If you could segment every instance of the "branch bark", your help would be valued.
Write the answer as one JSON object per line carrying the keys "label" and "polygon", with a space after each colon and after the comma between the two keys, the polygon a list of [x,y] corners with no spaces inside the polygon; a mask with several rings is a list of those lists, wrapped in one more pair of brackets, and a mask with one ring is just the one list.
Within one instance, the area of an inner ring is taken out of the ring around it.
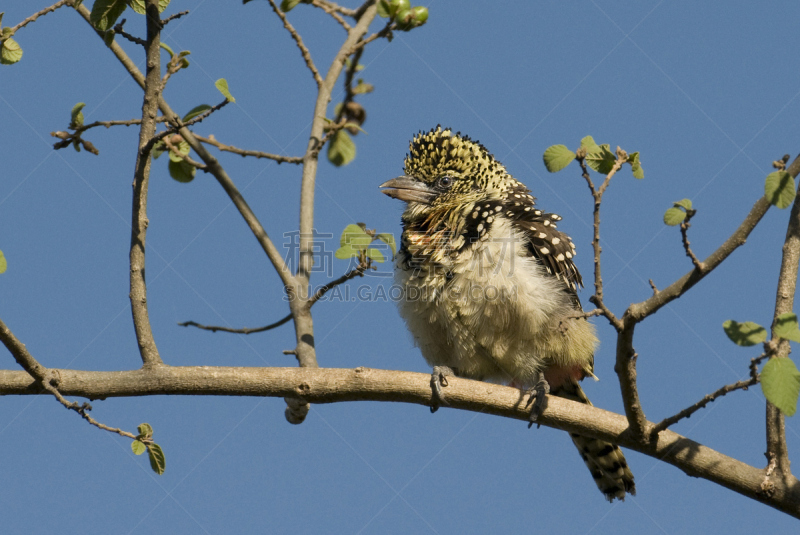
{"label": "branch bark", "polygon": [[[59,369],[62,390],[65,394],[93,399],[157,395],[199,395],[293,397],[312,403],[331,403],[349,401],[386,401],[418,404],[427,408],[431,402],[430,374],[369,369],[189,367],[166,367],[116,372],[97,372]],[[800,519],[800,482],[791,476],[766,490],[762,489],[764,472],[668,430],[662,431],[652,442],[643,444],[627,433],[628,423],[625,417],[600,409],[549,395],[546,409],[536,423],[609,441],[674,465],[689,475],[709,480]],[[527,422],[530,414],[518,389],[455,377],[448,379],[448,401],[452,408],[495,415]],[[30,395],[40,393],[40,389],[25,371],[0,371],[0,395]]]}
{"label": "branch bark", "polygon": [[146,50],[146,71],[139,141],[133,185],[133,198],[130,251],[130,297],[133,322],[143,366],[150,367],[163,364],[155,343],[150,323],[147,305],[147,292],[145,276],[145,242],[148,223],[147,212],[147,197],[151,160],[150,151],[145,149],[155,134],[161,86],[160,75],[160,36],[161,24],[158,9],[158,0],[148,0],[146,10],[147,37]]}

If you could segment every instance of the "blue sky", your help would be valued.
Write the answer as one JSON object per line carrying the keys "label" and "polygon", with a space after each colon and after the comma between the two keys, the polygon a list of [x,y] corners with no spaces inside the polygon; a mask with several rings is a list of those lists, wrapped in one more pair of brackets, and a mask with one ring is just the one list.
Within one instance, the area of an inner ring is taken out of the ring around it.
{"label": "blue sky", "polygon": [[[340,169],[323,162],[317,180],[316,229],[337,236],[350,223],[361,221],[381,232],[398,233],[401,204],[379,193],[378,184],[399,174],[411,135],[440,123],[479,139],[533,192],[541,206],[564,217],[559,228],[571,234],[578,248],[577,265],[590,280],[591,199],[575,167],[551,176],[542,166],[542,151],[556,142],[575,148],[584,136],[640,153],[646,179],[634,181],[628,169],[616,176],[604,200],[602,222],[607,305],[617,313],[651,295],[648,278],[662,288],[690,269],[677,229],[664,227],[661,214],[676,200],[690,198],[698,210],[689,235],[697,255],[706,257],[736,228],[762,191],[772,161],[797,150],[800,74],[794,59],[800,37],[784,24],[800,16],[800,7],[787,3],[614,1],[486,3],[434,0],[427,26],[368,46],[361,75],[376,91],[360,99],[368,114],[355,162]],[[604,501],[565,433],[479,414],[387,403],[315,405],[303,426],[286,424],[280,399],[160,397],[96,401],[93,416],[106,424],[130,429],[149,421],[167,455],[167,472],[159,478],[131,451],[129,441],[95,429],[48,397],[4,397],[0,425],[0,447],[4,449],[0,510],[7,532],[122,533],[468,533],[548,531],[554,533],[735,533],[797,529],[790,517],[648,457],[627,451],[639,496],[611,505]],[[127,253],[137,128],[96,129],[87,135],[101,155],[52,150],[51,131],[66,129],[73,104],[84,101],[86,122],[139,117],[142,92],[80,17],[64,8],[16,33],[25,55],[19,65],[0,67],[0,244],[10,267],[0,278],[0,316],[45,366],[97,370],[135,369],[140,363],[129,312]],[[161,356],[170,365],[291,366],[292,327],[249,336],[208,333],[176,326],[186,320],[239,327],[269,324],[288,312],[279,280],[240,217],[212,177],[201,174],[189,185],[171,180],[164,159],[155,161],[150,190],[147,271],[151,320]],[[243,148],[300,155],[308,137],[315,87],[296,48],[266,2],[173,1],[167,13],[188,9],[192,14],[169,24],[162,35],[173,50],[190,50],[192,66],[171,79],[165,97],[178,112],[221,100],[213,81],[225,77],[237,101],[198,126],[197,132]],[[770,323],[788,212],[772,208],[746,244],[695,289],[639,326],[636,335],[642,403],[649,420],[659,421],[721,386],[746,377],[748,361],[759,351],[733,346],[720,327],[726,318]],[[313,308],[320,365],[427,371],[391,301],[368,299],[324,302]],[[674,430],[744,462],[764,466],[764,401],[760,387],[730,395],[675,426]],[[297,228],[299,167],[222,154],[221,161],[275,241]],[[327,15],[302,5],[289,14],[321,68],[326,68],[344,34]],[[584,385],[594,404],[609,410],[623,410],[615,374],[613,329],[596,318],[602,342],[595,361],[600,382]],[[38,2],[3,2],[4,25],[13,25],[40,7]],[[795,417],[786,421],[790,453],[797,457],[800,428]],[[331,259],[329,273],[315,274],[315,285],[346,271],[348,262]],[[127,11],[127,31],[144,35],[144,18]],[[392,279],[376,276],[352,282],[374,290]],[[144,54],[129,43],[122,43],[142,68]]]}

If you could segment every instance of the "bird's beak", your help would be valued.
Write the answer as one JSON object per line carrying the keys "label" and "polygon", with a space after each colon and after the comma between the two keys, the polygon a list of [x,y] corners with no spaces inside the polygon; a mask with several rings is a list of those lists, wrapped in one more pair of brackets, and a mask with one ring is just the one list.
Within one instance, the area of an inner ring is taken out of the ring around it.
{"label": "bird's beak", "polygon": [[419,180],[406,176],[401,176],[390,180],[380,185],[381,188],[388,188],[381,191],[391,197],[408,202],[418,202],[426,204],[430,204],[437,194],[437,192]]}

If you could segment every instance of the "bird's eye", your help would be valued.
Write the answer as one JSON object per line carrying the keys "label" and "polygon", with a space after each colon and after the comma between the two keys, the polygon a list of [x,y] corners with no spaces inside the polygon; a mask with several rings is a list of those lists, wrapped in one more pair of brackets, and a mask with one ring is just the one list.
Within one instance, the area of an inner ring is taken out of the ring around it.
{"label": "bird's eye", "polygon": [[450,176],[441,176],[437,181],[437,186],[442,189],[446,189],[452,186],[453,180]]}

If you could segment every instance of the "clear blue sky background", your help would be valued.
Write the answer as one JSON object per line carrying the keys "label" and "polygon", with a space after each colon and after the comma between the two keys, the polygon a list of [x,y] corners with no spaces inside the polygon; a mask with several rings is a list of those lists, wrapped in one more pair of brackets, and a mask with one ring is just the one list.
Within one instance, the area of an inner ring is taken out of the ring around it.
{"label": "clear blue sky background", "polygon": [[[787,22],[800,18],[800,6],[784,2],[549,1],[488,3],[434,0],[426,27],[369,45],[362,75],[376,90],[360,99],[369,114],[354,163],[341,169],[324,162],[318,176],[316,228],[337,235],[350,222],[362,221],[382,232],[398,233],[401,204],[380,194],[378,184],[399,174],[410,136],[441,123],[480,139],[538,198],[541,206],[564,216],[560,228],[573,235],[583,276],[591,279],[591,198],[575,167],[551,176],[541,162],[543,150],[556,142],[576,147],[584,135],[640,153],[647,177],[637,182],[627,170],[616,176],[603,204],[604,273],[608,305],[617,313],[650,295],[649,278],[662,288],[690,269],[677,229],[663,226],[662,214],[673,202],[688,196],[699,210],[691,230],[692,245],[704,258],[736,228],[762,191],[773,160],[797,151],[800,75],[796,58],[800,36]],[[528,430],[523,422],[445,409],[432,416],[426,407],[382,402],[314,406],[303,426],[286,424],[281,399],[161,397],[96,401],[93,416],[106,424],[133,430],[140,422],[150,422],[167,455],[167,472],[156,477],[144,457],[133,457],[129,441],[91,427],[49,397],[4,397],[0,414],[1,477],[0,512],[5,533],[510,533],[788,533],[797,523],[781,513],[633,451],[627,453],[640,494],[611,506],[603,500],[565,433],[547,428]],[[0,67],[0,247],[8,259],[8,271],[0,277],[0,316],[45,366],[97,370],[135,369],[140,363],[129,312],[127,255],[136,128],[96,129],[87,135],[101,155],[52,150],[51,131],[66,129],[72,105],[84,101],[86,121],[139,117],[142,92],[81,18],[64,8],[17,32],[25,56],[18,65]],[[170,365],[293,366],[294,359],[280,352],[294,346],[292,326],[248,337],[177,327],[184,320],[241,327],[268,324],[288,312],[279,280],[235,209],[210,175],[182,185],[169,178],[165,158],[155,161],[150,190],[147,270],[151,320],[162,357]],[[295,46],[266,2],[173,1],[166,14],[189,8],[192,14],[166,26],[163,39],[175,50],[191,50],[191,67],[171,79],[165,97],[178,112],[221,100],[213,81],[225,77],[237,101],[195,129],[240,147],[299,156],[307,143],[315,87]],[[727,318],[769,324],[788,213],[772,208],[745,245],[700,285],[639,327],[636,340],[641,398],[648,418],[658,421],[721,386],[746,377],[749,359],[759,351],[733,346],[720,327]],[[391,301],[323,302],[313,309],[320,365],[428,371]],[[674,427],[675,431],[750,464],[764,466],[764,397],[758,388],[731,394]],[[273,238],[297,228],[299,167],[223,154],[220,159]],[[344,33],[326,14],[302,5],[290,14],[321,68],[326,68]],[[595,363],[601,382],[584,385],[596,405],[614,411],[623,410],[613,365],[614,337],[610,326],[596,319],[602,341]],[[14,25],[46,2],[3,1],[4,25]],[[797,459],[800,427],[796,418],[786,419],[790,453]],[[348,262],[332,260],[330,273],[315,274],[315,285],[345,272]],[[128,11],[126,30],[143,36],[144,19]],[[392,280],[377,276],[352,282],[373,289]],[[123,45],[142,68],[144,53],[125,41]],[[7,369],[17,365],[2,351]]]}

